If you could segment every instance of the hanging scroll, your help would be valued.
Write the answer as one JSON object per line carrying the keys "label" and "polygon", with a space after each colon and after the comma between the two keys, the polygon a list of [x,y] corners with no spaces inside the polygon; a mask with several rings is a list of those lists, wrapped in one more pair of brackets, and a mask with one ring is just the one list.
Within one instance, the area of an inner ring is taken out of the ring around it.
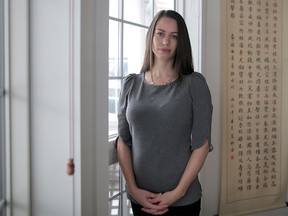
{"label": "hanging scroll", "polygon": [[[281,145],[282,121],[282,25],[282,0],[226,0],[226,33],[225,37],[226,59],[225,69],[226,83],[226,98],[225,137],[222,166],[224,167],[222,174],[222,186],[221,209],[222,215],[227,215],[257,211],[267,208],[274,208],[286,205],[282,195],[284,190],[282,182],[282,168],[288,165],[282,163]],[[266,200],[268,204],[262,203]]]}

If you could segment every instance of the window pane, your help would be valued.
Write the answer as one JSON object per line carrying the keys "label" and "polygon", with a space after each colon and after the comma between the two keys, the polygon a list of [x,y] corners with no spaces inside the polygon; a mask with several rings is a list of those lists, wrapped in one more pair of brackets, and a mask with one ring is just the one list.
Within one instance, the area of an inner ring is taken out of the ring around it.
{"label": "window pane", "polygon": [[131,207],[131,203],[129,199],[127,197],[127,193],[124,193],[122,198],[123,200],[122,199],[123,205],[123,215],[128,216],[133,216],[132,208]]}
{"label": "window pane", "polygon": [[118,79],[109,80],[109,136],[117,134],[118,130],[117,131],[118,121],[117,117],[118,109],[118,100],[120,92],[121,84],[121,80],[120,78]]}
{"label": "window pane", "polygon": [[121,16],[121,7],[119,5],[119,0],[110,0],[109,3],[109,16],[117,18],[120,18]]}
{"label": "window pane", "polygon": [[116,198],[110,201],[109,202],[109,216],[117,216],[121,215],[120,212],[121,212],[120,207],[120,197],[116,197]]}
{"label": "window pane", "polygon": [[162,10],[166,10],[170,9],[173,10],[174,8],[174,0],[155,0],[154,5],[154,13],[155,11],[154,15],[155,14],[159,11]]}
{"label": "window pane", "polygon": [[[133,216],[133,214],[130,201],[128,200],[127,195],[126,193],[122,193],[122,194],[115,198],[109,201],[109,212],[110,212],[109,216],[122,216],[120,215],[127,216]],[[122,202],[120,202],[120,200],[122,197]]]}
{"label": "window pane", "polygon": [[124,0],[124,20],[125,20],[139,24],[148,26],[152,20],[153,14],[153,6],[152,8],[153,1],[151,0]]}
{"label": "window pane", "polygon": [[124,27],[124,51],[123,49],[124,55],[124,64],[125,68],[124,73],[125,77],[127,74],[134,73],[139,73],[143,62],[143,59],[145,47],[145,41],[147,29],[146,29],[136,26],[125,24]]}
{"label": "window pane", "polygon": [[120,182],[119,175],[120,177],[119,170],[119,163],[115,163],[117,164],[110,165],[109,168],[109,199],[114,196],[118,194],[119,194],[120,190]]}
{"label": "window pane", "polygon": [[119,48],[119,42],[120,38],[119,37],[120,35],[119,30],[120,32],[119,26],[119,22],[111,20],[109,22],[109,77],[114,76],[120,76],[121,74],[121,62]]}

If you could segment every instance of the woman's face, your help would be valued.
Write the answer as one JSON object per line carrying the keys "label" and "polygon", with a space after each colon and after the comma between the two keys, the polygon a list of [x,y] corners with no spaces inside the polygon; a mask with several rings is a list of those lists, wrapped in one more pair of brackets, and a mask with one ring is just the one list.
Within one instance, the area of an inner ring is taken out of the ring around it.
{"label": "woman's face", "polygon": [[155,56],[155,60],[172,61],[174,60],[174,57],[176,53],[177,44],[178,32],[178,28],[177,23],[174,19],[166,17],[161,17],[158,21],[155,27],[155,32],[154,30],[152,49]]}

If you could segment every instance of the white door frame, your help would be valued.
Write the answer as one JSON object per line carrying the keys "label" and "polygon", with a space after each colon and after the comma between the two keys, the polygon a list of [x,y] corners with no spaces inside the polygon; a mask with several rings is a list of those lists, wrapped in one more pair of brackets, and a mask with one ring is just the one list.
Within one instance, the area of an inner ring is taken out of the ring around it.
{"label": "white door frame", "polygon": [[81,1],[80,42],[80,80],[80,91],[81,111],[80,118],[81,136],[80,140],[81,175],[80,179],[81,183],[80,198],[81,196],[81,215],[108,215],[108,53],[109,1],[105,0],[89,1]]}

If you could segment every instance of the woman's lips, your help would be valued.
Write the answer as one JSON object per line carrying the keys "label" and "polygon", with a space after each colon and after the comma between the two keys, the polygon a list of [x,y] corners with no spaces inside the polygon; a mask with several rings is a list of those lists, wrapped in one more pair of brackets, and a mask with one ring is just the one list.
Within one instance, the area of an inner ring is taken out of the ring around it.
{"label": "woman's lips", "polygon": [[170,52],[170,49],[167,49],[163,48],[161,49],[160,50],[160,51],[165,52]]}

